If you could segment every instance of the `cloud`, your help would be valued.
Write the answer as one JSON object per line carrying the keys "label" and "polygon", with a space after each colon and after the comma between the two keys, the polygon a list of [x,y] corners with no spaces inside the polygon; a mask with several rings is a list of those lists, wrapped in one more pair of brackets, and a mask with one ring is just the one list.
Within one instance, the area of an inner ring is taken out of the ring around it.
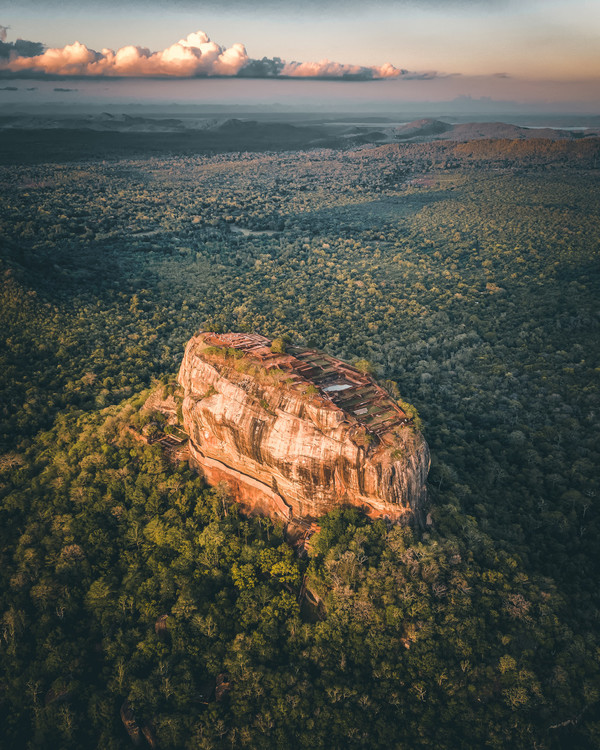
{"label": "cloud", "polygon": [[6,26],[0,25],[0,41],[2,42],[6,42],[7,37],[7,33],[10,27]]}
{"label": "cloud", "polygon": [[222,75],[227,76],[236,75],[240,69],[250,61],[243,44],[235,44],[228,49],[212,42],[203,31],[193,33],[162,51],[152,52],[146,48],[131,45],[120,48],[116,51],[106,48],[98,52],[77,41],[62,48],[51,48],[32,56],[10,54],[8,60],[0,63],[0,69],[13,73],[33,73],[50,75],[98,77],[102,76],[125,77],[190,77]]}
{"label": "cloud", "polygon": [[416,80],[429,80],[434,78],[445,77],[434,71],[418,72],[397,68],[389,62],[379,66],[363,66],[337,63],[327,60],[323,60],[319,62],[310,62],[306,63],[294,62],[283,64],[279,75],[283,77],[296,78],[314,78],[361,81],[391,79]]}
{"label": "cloud", "polygon": [[9,27],[0,27],[4,32],[3,36],[0,32],[0,63],[2,58],[9,59],[21,57],[31,57],[41,55],[45,49],[42,43],[18,39],[14,42],[6,42],[6,30]]}
{"label": "cloud", "polygon": [[236,74],[240,77],[253,78],[270,78],[279,77],[286,63],[277,57],[273,58],[264,57],[260,60],[256,59],[252,59]]}
{"label": "cloud", "polygon": [[327,60],[323,60],[319,62],[310,62],[304,63],[294,62],[285,64],[281,71],[281,75],[293,78],[317,78],[367,80],[390,78],[397,78],[404,72],[389,63],[379,66],[368,67],[338,63]]}
{"label": "cloud", "polygon": [[40,43],[19,40],[13,44],[0,43],[0,75],[11,77],[122,77],[191,78],[212,76],[263,78],[316,78],[346,80],[371,80],[395,78],[428,78],[435,75],[428,73],[415,73],[397,68],[389,63],[379,66],[364,66],[338,63],[327,60],[316,62],[286,62],[278,57],[259,60],[250,58],[243,44],[238,43],[226,48],[211,40],[205,32],[197,31],[163,50],[155,52],[140,46],[128,45],[115,51],[106,48],[98,52],[78,42],[59,48],[44,49]]}

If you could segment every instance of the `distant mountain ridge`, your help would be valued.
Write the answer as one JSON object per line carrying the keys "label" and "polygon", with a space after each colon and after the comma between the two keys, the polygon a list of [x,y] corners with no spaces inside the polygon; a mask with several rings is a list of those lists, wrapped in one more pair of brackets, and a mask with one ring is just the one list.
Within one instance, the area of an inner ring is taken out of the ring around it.
{"label": "distant mountain ridge", "polygon": [[339,149],[396,145],[410,147],[433,143],[439,148],[468,143],[509,141],[515,143],[526,141],[537,143],[548,142],[567,145],[597,140],[600,129],[565,130],[541,127],[526,127],[500,122],[477,122],[454,124],[441,119],[425,118],[406,123],[352,121],[332,122],[326,118],[316,119],[310,114],[297,120],[264,119],[258,115],[256,119],[228,118],[181,118],[104,113],[83,115],[47,114],[40,115],[16,114],[0,117],[0,164],[50,162],[67,158],[72,160],[128,157],[134,155],[148,157],[167,153],[184,155],[249,152],[305,151],[318,148]]}
{"label": "distant mountain ridge", "polygon": [[419,119],[402,126],[395,128],[395,131],[397,139],[440,135],[452,130],[453,126],[443,121],[429,118]]}
{"label": "distant mountain ridge", "polygon": [[542,138],[553,140],[568,140],[600,134],[600,129],[584,128],[576,131],[549,127],[526,127],[503,122],[474,122],[454,124],[436,118],[422,118],[398,126],[374,119],[372,124],[359,116],[360,122],[327,123],[326,119],[305,120],[301,117],[293,122],[271,119],[253,119],[236,117],[187,119],[141,115],[102,113],[98,115],[44,115],[16,114],[0,117],[0,130],[77,130],[97,132],[126,133],[164,132],[168,133],[211,134],[222,137],[228,136],[253,138],[259,133],[261,141],[271,136],[278,142],[292,135],[293,141],[301,141],[307,145],[321,145],[320,141],[326,141],[328,146],[369,143],[374,142],[449,140],[461,142],[480,139],[519,139]]}
{"label": "distant mountain ridge", "polygon": [[451,124],[438,119],[425,118],[389,130],[395,140],[427,141],[436,140],[447,140],[463,142],[482,139],[500,139],[519,140],[537,138],[542,138],[550,140],[571,140],[591,135],[598,135],[598,131],[591,131],[584,129],[580,131],[565,130],[554,128],[530,128],[502,122],[479,122],[456,124]]}

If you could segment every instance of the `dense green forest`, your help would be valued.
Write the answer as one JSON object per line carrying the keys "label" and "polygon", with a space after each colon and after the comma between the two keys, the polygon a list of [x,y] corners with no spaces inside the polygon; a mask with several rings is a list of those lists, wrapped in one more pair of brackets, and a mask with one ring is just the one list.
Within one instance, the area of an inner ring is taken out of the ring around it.
{"label": "dense green forest", "polygon": [[[142,745],[166,748],[506,748],[589,749],[600,746],[599,439],[598,144],[511,143],[433,144],[290,153],[152,157],[0,167],[0,237],[2,286],[0,372],[0,747],[123,748],[133,746],[120,713],[135,717]],[[241,517],[222,487],[213,488],[136,437],[147,390],[173,382],[187,339],[198,329],[253,330],[319,347],[343,359],[367,358],[381,378],[393,379],[420,413],[432,454],[429,490],[432,527],[398,528],[342,508],[323,519],[307,559],[295,556],[277,523]],[[321,601],[315,607],[300,596],[307,586]]]}

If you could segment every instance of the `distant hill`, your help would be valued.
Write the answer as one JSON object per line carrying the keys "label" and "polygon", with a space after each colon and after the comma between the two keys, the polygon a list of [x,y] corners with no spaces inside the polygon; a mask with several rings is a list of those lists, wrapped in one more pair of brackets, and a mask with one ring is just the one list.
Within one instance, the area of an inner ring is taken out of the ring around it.
{"label": "distant hill", "polygon": [[542,138],[550,140],[570,140],[578,136],[570,131],[551,128],[528,128],[500,122],[492,122],[488,123],[468,123],[456,125],[444,137],[445,139],[464,142],[480,139],[507,139],[514,140],[521,139]]}
{"label": "distant hill", "polygon": [[571,140],[589,135],[597,135],[597,131],[583,130],[579,131],[563,130],[552,128],[529,128],[501,122],[480,122],[457,124],[451,124],[440,120],[427,118],[414,121],[398,127],[387,129],[388,135],[396,141],[404,141],[408,140],[417,142],[439,140],[448,140],[462,142],[484,139],[497,139],[520,140],[528,139]]}
{"label": "distant hill", "polygon": [[453,130],[454,126],[440,120],[426,118],[411,122],[393,129],[396,139],[400,140],[419,137],[434,136],[441,135]]}
{"label": "distant hill", "polygon": [[591,139],[599,134],[598,129],[564,130],[549,128],[530,128],[499,122],[453,124],[439,119],[420,119],[404,124],[379,123],[378,129],[368,123],[331,122],[298,118],[295,122],[232,118],[193,118],[185,119],[150,116],[135,116],[103,112],[95,115],[85,114],[32,115],[18,114],[0,117],[0,164],[10,164],[133,157],[149,157],[164,154],[189,155],[252,151],[257,152],[312,149],[317,148],[346,149],[390,144],[465,143],[481,141],[546,141],[566,143]]}

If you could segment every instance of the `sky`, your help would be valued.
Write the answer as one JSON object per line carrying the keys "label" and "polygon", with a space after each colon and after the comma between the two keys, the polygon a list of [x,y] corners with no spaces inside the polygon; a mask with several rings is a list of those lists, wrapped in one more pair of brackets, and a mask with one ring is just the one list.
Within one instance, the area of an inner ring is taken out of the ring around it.
{"label": "sky", "polygon": [[[362,90],[377,89],[376,97],[394,100],[434,101],[467,96],[517,101],[574,104],[598,112],[600,105],[600,0],[381,0],[372,4],[353,0],[307,0],[303,2],[231,0],[199,3],[195,1],[120,3],[113,0],[64,0],[59,4],[45,0],[22,0],[5,5],[0,1],[0,39],[4,36],[4,56],[0,58],[1,78],[31,78],[83,76],[106,80],[121,76],[161,78],[234,77],[285,78],[288,93],[304,78],[369,82]],[[57,52],[48,51],[41,57],[13,46],[17,39],[39,42]],[[214,98],[227,89],[224,81],[221,89],[213,84],[205,87]],[[162,81],[154,87],[160,97],[169,96]],[[257,67],[255,60],[268,59]]]}

